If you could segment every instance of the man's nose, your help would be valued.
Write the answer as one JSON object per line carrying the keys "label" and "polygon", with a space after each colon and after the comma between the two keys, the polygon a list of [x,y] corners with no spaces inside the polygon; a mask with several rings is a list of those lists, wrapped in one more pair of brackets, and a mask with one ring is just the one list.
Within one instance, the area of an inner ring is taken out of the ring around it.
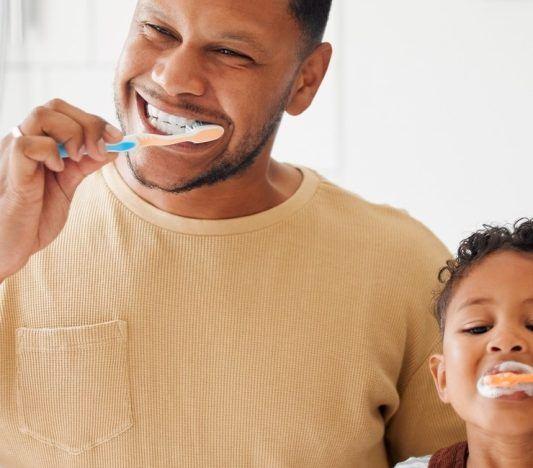
{"label": "man's nose", "polygon": [[502,352],[503,353],[522,353],[528,351],[528,343],[523,334],[512,331],[501,331],[492,338],[487,345],[488,351],[494,353]]}
{"label": "man's nose", "polygon": [[193,51],[182,45],[181,45],[158,59],[152,71],[152,80],[165,90],[168,95],[175,96],[182,94],[189,94],[197,96],[203,95],[206,89],[205,80],[202,74],[202,68],[198,58]]}

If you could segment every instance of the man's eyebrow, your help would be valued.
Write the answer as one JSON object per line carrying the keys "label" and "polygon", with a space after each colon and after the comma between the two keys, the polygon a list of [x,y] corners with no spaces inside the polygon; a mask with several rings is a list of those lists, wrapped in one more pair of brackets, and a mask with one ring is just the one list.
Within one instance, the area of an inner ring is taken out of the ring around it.
{"label": "man's eyebrow", "polygon": [[[246,43],[257,51],[263,54],[268,54],[268,53],[264,46],[253,36],[246,32],[236,31],[238,32],[225,32],[220,34],[219,38],[223,40],[232,40]],[[155,5],[143,3],[138,7],[137,14],[153,14],[164,18],[168,16],[166,12]]]}
{"label": "man's eyebrow", "polygon": [[142,3],[139,7],[137,11],[138,14],[151,14],[158,15],[162,17],[166,17],[167,15],[165,11],[161,9],[157,6],[150,3],[151,4]]}
{"label": "man's eyebrow", "polygon": [[220,39],[228,40],[232,40],[246,43],[255,49],[260,53],[267,54],[267,51],[261,43],[255,38],[247,33],[243,32],[226,32],[219,35]]}

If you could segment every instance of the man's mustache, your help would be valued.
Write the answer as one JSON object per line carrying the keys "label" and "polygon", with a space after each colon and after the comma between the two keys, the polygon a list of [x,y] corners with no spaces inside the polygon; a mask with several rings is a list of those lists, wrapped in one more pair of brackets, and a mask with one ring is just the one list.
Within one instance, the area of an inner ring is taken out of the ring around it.
{"label": "man's mustache", "polygon": [[205,121],[211,118],[216,121],[222,121],[231,126],[232,121],[226,114],[206,108],[200,105],[191,102],[185,98],[180,98],[177,100],[169,101],[168,96],[165,97],[164,93],[160,93],[150,88],[132,83],[133,87],[139,89],[143,94],[152,98],[157,101],[166,103],[177,109],[181,109],[188,112],[206,117]]}

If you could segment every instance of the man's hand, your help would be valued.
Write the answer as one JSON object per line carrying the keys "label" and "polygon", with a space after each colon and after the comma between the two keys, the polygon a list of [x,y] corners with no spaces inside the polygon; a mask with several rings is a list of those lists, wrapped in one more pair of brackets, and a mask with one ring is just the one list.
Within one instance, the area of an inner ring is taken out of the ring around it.
{"label": "man's hand", "polygon": [[[122,139],[122,133],[99,117],[87,113],[63,101],[56,99],[34,110],[18,127],[24,136],[18,137],[8,135],[0,141],[0,282],[21,269],[32,255],[52,242],[59,234],[66,222],[71,201],[77,187],[84,178],[114,159],[116,155],[105,152],[105,143],[115,143]],[[57,147],[57,143],[63,143],[69,155],[69,159],[61,160]],[[82,157],[83,152],[89,155]]]}

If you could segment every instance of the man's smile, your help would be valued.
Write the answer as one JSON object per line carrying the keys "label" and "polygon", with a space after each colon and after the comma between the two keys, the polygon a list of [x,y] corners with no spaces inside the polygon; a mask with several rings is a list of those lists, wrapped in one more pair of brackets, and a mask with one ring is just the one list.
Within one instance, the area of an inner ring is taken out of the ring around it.
{"label": "man's smile", "polygon": [[[202,187],[209,193],[239,185],[255,186],[259,172],[274,170],[269,162],[277,133],[284,114],[299,115],[310,105],[323,79],[331,58],[331,45],[321,42],[323,29],[316,30],[316,23],[300,20],[299,5],[276,0],[266,11],[263,2],[238,2],[219,0],[206,2],[194,0],[164,1],[139,1],[119,62],[115,79],[115,100],[118,117],[126,133],[145,133],[161,135],[179,135],[192,129],[201,131],[201,126],[207,123],[225,129],[222,137],[206,143],[187,142],[161,147],[143,148],[117,163],[120,171],[127,172],[142,186],[151,191],[144,196],[151,198],[168,198],[171,205],[182,204],[174,195],[194,191],[190,196],[203,198]],[[261,205],[270,205],[279,199],[278,190],[271,191],[271,178],[261,175],[266,190],[271,192],[271,203],[262,197]],[[297,170],[282,168],[286,176],[290,173],[291,191],[299,183],[301,176]],[[327,14],[312,20],[327,24]],[[328,0],[322,13],[330,12]],[[249,185],[241,179],[250,179]]]}
{"label": "man's smile", "polygon": [[210,123],[197,120],[188,119],[182,116],[175,115],[166,113],[162,110],[155,107],[147,103],[146,110],[149,121],[154,127],[170,135],[178,135],[185,134],[190,130],[209,124]]}
{"label": "man's smile", "polygon": [[190,130],[206,124],[213,124],[222,126],[225,130],[225,134],[217,140],[211,142],[198,144],[189,142],[181,143],[164,147],[159,149],[187,154],[194,154],[199,157],[216,147],[220,147],[228,141],[228,126],[227,122],[216,121],[211,117],[206,117],[202,115],[196,115],[184,109],[174,109],[169,105],[147,97],[137,90],[135,90],[135,96],[137,103],[138,122],[143,132],[148,133],[169,135],[170,134],[182,134]]}

